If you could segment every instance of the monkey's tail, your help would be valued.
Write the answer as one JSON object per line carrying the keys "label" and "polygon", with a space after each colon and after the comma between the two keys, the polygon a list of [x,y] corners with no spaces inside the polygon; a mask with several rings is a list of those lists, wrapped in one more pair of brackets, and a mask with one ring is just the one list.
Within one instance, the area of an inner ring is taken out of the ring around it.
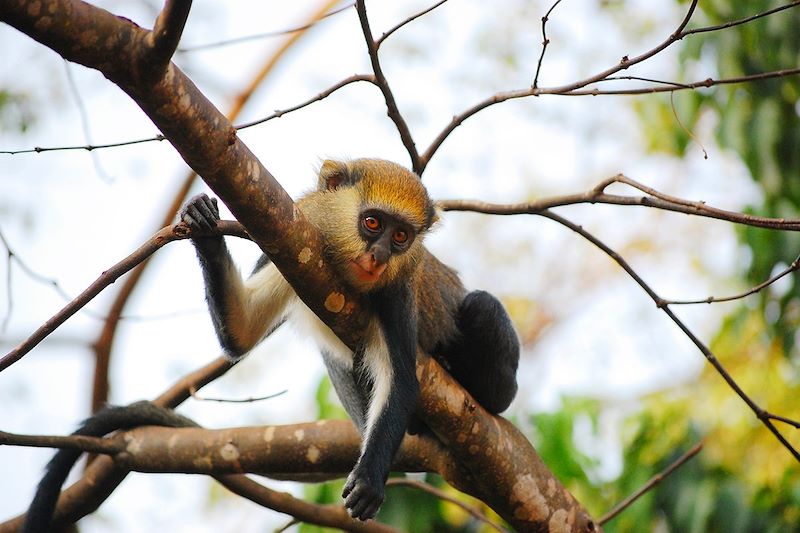
{"label": "monkey's tail", "polygon": [[[72,435],[78,435],[100,437],[114,431],[146,425],[173,427],[197,427],[196,423],[190,419],[176,413],[170,409],[158,406],[148,401],[141,401],[125,406],[111,406],[86,419]],[[45,533],[49,530],[61,488],[72,468],[83,452],[71,449],[60,449],[46,466],[45,473],[38,485],[36,493],[29,507],[24,524],[19,533]]]}

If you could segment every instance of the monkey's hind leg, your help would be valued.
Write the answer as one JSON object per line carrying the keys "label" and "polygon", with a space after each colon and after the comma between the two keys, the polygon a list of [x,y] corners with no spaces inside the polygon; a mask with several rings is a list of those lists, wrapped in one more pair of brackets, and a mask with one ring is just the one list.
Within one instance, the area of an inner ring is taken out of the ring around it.
{"label": "monkey's hind leg", "polygon": [[473,291],[467,295],[460,305],[457,318],[460,337],[452,348],[447,351],[447,361],[450,367],[450,372],[475,398],[484,408],[494,414],[504,411],[515,397],[517,390],[516,374],[518,365],[520,348],[519,341],[508,314],[498,299],[486,291]]}

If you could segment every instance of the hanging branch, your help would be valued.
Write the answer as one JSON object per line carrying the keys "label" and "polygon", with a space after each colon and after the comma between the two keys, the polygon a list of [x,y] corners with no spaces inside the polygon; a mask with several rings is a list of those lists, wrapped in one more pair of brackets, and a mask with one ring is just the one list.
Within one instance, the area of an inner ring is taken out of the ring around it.
{"label": "hanging branch", "polygon": [[678,318],[665,302],[638,274],[620,255],[582,227],[546,209],[538,214],[564,226],[577,233],[608,255],[624,269],[628,274],[648,295],[663,312],[672,320],[700,351],[733,391],[740,397],[762,423],[791,454],[800,463],[800,454],[775,426],[772,421],[775,417],[755,403],[733,378],[714,354],[693,332],[685,323]]}

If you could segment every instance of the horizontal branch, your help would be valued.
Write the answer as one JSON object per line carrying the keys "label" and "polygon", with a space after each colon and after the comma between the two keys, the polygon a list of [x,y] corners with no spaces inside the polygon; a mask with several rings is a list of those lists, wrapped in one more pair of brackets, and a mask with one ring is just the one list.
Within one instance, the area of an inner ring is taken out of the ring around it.
{"label": "horizontal branch", "polygon": [[[691,201],[665,194],[620,174],[603,181],[587,192],[545,198],[537,201],[508,204],[500,204],[470,200],[445,200],[438,202],[439,207],[446,211],[466,211],[500,215],[533,214],[540,214],[546,210],[555,207],[583,204],[603,204],[648,207],[726,221],[749,226],[790,231],[800,231],[800,219],[772,218],[758,216],[715,208],[701,201]],[[613,183],[621,183],[646,193],[648,196],[626,196],[605,193],[605,189]]]}

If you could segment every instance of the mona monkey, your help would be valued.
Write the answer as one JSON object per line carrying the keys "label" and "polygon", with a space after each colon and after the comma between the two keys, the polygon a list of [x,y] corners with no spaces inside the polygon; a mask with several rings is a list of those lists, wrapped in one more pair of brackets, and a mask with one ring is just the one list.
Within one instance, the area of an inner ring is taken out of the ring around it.
{"label": "mona monkey", "polygon": [[[438,218],[434,204],[418,176],[397,164],[379,159],[359,159],[345,162],[326,160],[320,168],[317,189],[296,201],[299,209],[324,236],[326,259],[348,286],[361,295],[373,315],[362,344],[352,351],[296,296],[295,292],[265,254],[260,258],[250,278],[243,281],[221,236],[200,236],[192,238],[203,273],[209,310],[220,343],[228,356],[237,360],[289,318],[318,342],[335,390],[362,437],[361,453],[347,480],[342,493],[349,515],[364,521],[375,516],[384,498],[384,487],[393,458],[407,428],[419,391],[415,368],[417,346],[434,356],[484,408],[497,415],[508,407],[517,392],[516,373],[519,357],[519,341],[504,307],[496,298],[484,291],[467,292],[454,270],[440,262],[421,244],[424,236]],[[181,212],[181,220],[195,230],[212,230],[220,218],[216,200],[202,194],[191,199]]]}
{"label": "mona monkey", "polygon": [[[350,515],[363,521],[375,516],[384,498],[384,487],[393,458],[407,428],[418,394],[415,361],[417,347],[433,355],[484,408],[497,415],[508,407],[516,394],[519,341],[506,312],[498,300],[485,291],[466,292],[455,271],[437,260],[422,244],[423,237],[437,219],[435,207],[418,177],[398,164],[376,159],[360,159],[347,162],[325,161],[319,171],[318,189],[297,200],[302,213],[325,235],[327,260],[353,290],[361,294],[373,317],[361,345],[353,352],[301,301],[267,256],[262,256],[247,281],[241,277],[221,236],[197,236],[192,239],[202,268],[211,318],[220,343],[231,360],[240,358],[289,318],[318,340],[330,378],[341,401],[362,436],[362,452],[345,485],[343,495]],[[98,436],[139,425],[185,426],[196,424],[178,414],[145,401],[128,406],[107,408],[86,421],[74,434]],[[60,488],[81,452],[67,449],[55,453],[40,483],[22,531],[32,533],[48,530]],[[202,194],[191,199],[181,212],[181,220],[195,230],[211,230],[220,217],[216,200]]]}

